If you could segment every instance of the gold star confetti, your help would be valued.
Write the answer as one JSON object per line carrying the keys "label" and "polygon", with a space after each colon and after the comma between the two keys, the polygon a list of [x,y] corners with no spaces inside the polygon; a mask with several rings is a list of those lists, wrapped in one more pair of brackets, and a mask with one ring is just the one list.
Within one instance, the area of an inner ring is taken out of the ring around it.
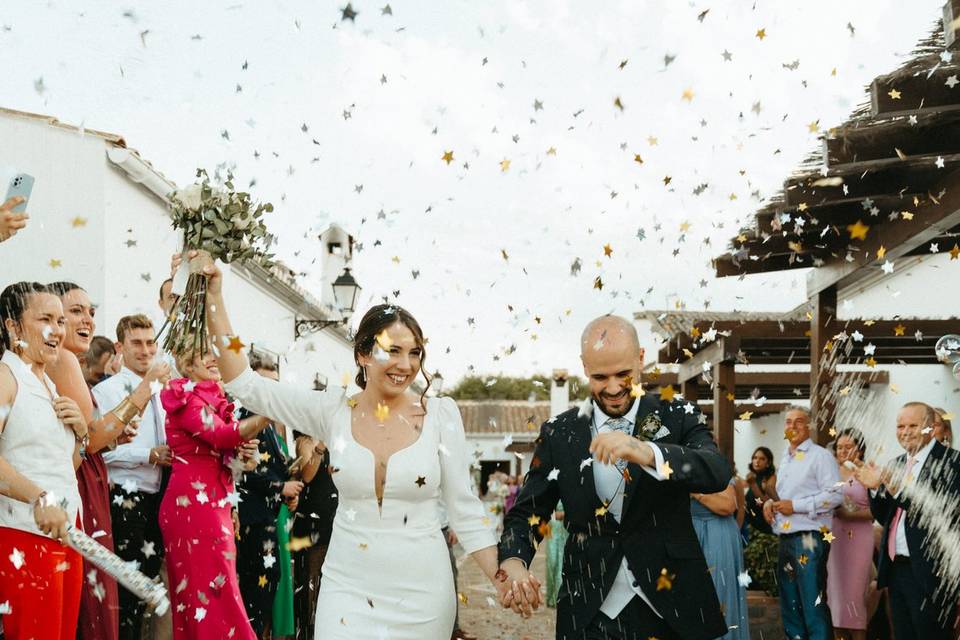
{"label": "gold star confetti", "polygon": [[556,156],[557,152],[556,148],[551,146],[546,152],[546,155],[551,155]]}
{"label": "gold star confetti", "polygon": [[600,276],[597,276],[594,281],[593,286],[595,289],[602,290],[603,288],[603,284],[602,280]]}
{"label": "gold star confetti", "polygon": [[766,33],[765,28],[759,28],[756,33],[756,37],[761,40],[762,40],[766,37]]}
{"label": "gold star confetti", "polygon": [[258,579],[258,586],[262,588],[266,587],[267,583],[268,583],[267,578],[265,575],[260,575]]}
{"label": "gold star confetti", "polygon": [[634,161],[638,163],[639,164],[643,164],[644,162],[640,154],[634,154]]}
{"label": "gold star confetti", "polygon": [[608,243],[604,245],[603,250],[605,256],[607,257],[611,257],[613,252],[612,246]]}
{"label": "gold star confetti", "polygon": [[386,421],[389,415],[389,407],[385,404],[378,402],[374,414],[378,422],[382,424]]}
{"label": "gold star confetti", "polygon": [[442,160],[448,165],[452,163],[454,159],[453,151],[445,151],[442,156]]}
{"label": "gold star confetti", "polygon": [[359,404],[357,399],[352,397],[348,398],[347,402],[348,406],[352,409],[356,407]]}
{"label": "gold star confetti", "polygon": [[858,220],[855,224],[847,226],[847,229],[850,233],[851,239],[865,239],[870,226],[865,225],[862,221]]}
{"label": "gold star confetti", "polygon": [[531,526],[535,526],[539,525],[540,521],[541,520],[539,516],[535,515],[531,515],[528,519],[528,524]]}
{"label": "gold star confetti", "polygon": [[71,224],[74,228],[86,226],[88,219],[78,216],[71,219]]}
{"label": "gold star confetti", "polygon": [[230,336],[228,346],[227,344],[227,349],[237,354],[240,354],[241,350],[246,346],[240,339],[238,336]]}
{"label": "gold star confetti", "polygon": [[393,347],[393,342],[386,329],[376,335],[375,339],[378,346],[384,351],[388,351]]}
{"label": "gold star confetti", "polygon": [[682,95],[682,99],[691,102],[694,96],[693,89],[688,87],[683,91]]}
{"label": "gold star confetti", "polygon": [[873,356],[868,357],[865,361],[866,366],[872,368],[876,367],[877,363],[877,362]]}
{"label": "gold star confetti", "polygon": [[675,577],[675,575],[669,574],[666,568],[663,568],[657,580],[656,591],[667,590],[672,590],[672,581]]}
{"label": "gold star confetti", "polygon": [[672,177],[668,175],[667,174],[662,180],[665,186],[669,185],[672,181]]}
{"label": "gold star confetti", "polygon": [[617,96],[614,101],[614,106],[621,111],[625,110],[624,109],[624,106],[622,101],[620,97],[618,96]]}
{"label": "gold star confetti", "polygon": [[595,515],[598,517],[603,517],[607,512],[607,510],[606,505],[601,505],[603,506],[597,508],[595,511]]}
{"label": "gold star confetti", "polygon": [[801,451],[796,451],[794,456],[796,460],[801,461],[805,458],[805,452]]}
{"label": "gold star confetti", "polygon": [[467,595],[461,592],[458,592],[458,598],[463,605],[467,605],[468,601],[468,599]]}
{"label": "gold star confetti", "polygon": [[955,244],[953,248],[949,252],[951,260],[957,260],[960,256],[960,244]]}
{"label": "gold star confetti", "polygon": [[502,172],[506,172],[509,170],[511,162],[510,160],[505,158],[505,159],[501,160],[500,163],[501,170]]}
{"label": "gold star confetti", "polygon": [[899,100],[901,97],[901,92],[895,89],[891,89],[888,93],[888,96],[893,100]]}
{"label": "gold star confetti", "polygon": [[648,136],[647,141],[649,146],[657,146],[658,144],[658,138],[654,136],[650,135],[652,136]]}
{"label": "gold star confetti", "polygon": [[898,325],[894,327],[894,335],[897,336],[904,336],[905,334],[906,327],[900,323],[898,323]]}
{"label": "gold star confetti", "polygon": [[420,488],[421,488],[426,485],[426,480],[424,476],[418,476],[416,480],[415,479],[415,484]]}
{"label": "gold star confetti", "polygon": [[799,561],[800,565],[805,566],[808,562],[809,558],[805,554],[801,554],[798,558],[798,563]]}
{"label": "gold star confetti", "polygon": [[808,206],[805,202],[801,202],[798,206],[798,211],[802,212],[807,210]]}
{"label": "gold star confetti", "polygon": [[835,427],[831,427],[828,432],[831,437],[836,437],[837,433]]}
{"label": "gold star confetti", "polygon": [[692,225],[689,221],[686,221],[682,222],[679,228],[681,233],[685,233],[689,231]]}
{"label": "gold star confetti", "polygon": [[832,543],[835,538],[834,534],[832,532],[828,531],[824,533],[823,534],[823,540],[827,541],[827,542],[832,544]]}
{"label": "gold star confetti", "polygon": [[727,401],[733,402],[735,399],[735,394],[731,392],[728,392],[725,397],[726,397]]}
{"label": "gold star confetti", "polygon": [[668,461],[666,461],[659,467],[659,471],[665,478],[669,479],[672,475],[673,471]]}
{"label": "gold star confetti", "polygon": [[62,261],[58,259],[51,259],[48,264],[52,268],[58,268],[62,266]]}
{"label": "gold star confetti", "polygon": [[815,120],[807,125],[808,131],[808,132],[813,133],[817,133],[819,130],[819,120]]}
{"label": "gold star confetti", "polygon": [[884,258],[886,251],[886,249],[882,244],[878,249],[876,253],[877,259],[880,260],[884,259]]}
{"label": "gold star confetti", "polygon": [[791,522],[789,520],[785,520],[781,525],[781,528],[785,531],[786,531],[790,530],[791,526]]}
{"label": "gold star confetti", "polygon": [[749,411],[745,411],[739,415],[739,419],[742,420],[749,420],[752,418],[753,412]]}
{"label": "gold star confetti", "polygon": [[635,384],[631,383],[631,390],[630,395],[634,398],[638,398],[643,397],[646,393],[641,384]]}
{"label": "gold star confetti", "polygon": [[661,388],[660,393],[660,399],[669,402],[673,401],[676,392],[671,384]]}

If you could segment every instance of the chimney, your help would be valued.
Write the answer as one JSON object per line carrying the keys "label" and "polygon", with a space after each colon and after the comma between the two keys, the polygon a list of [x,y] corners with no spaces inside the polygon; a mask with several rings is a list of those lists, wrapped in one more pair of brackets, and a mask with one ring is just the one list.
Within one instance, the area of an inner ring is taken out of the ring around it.
{"label": "chimney", "polygon": [[568,371],[565,369],[554,369],[552,377],[553,381],[551,387],[550,399],[551,405],[550,410],[551,416],[555,416],[565,411],[569,408],[569,400]]}
{"label": "chimney", "polygon": [[332,285],[346,267],[350,267],[352,263],[352,252],[353,238],[346,231],[336,224],[332,224],[319,235],[321,247],[321,256],[320,265],[322,282],[320,300],[321,304],[332,309],[338,309]]}

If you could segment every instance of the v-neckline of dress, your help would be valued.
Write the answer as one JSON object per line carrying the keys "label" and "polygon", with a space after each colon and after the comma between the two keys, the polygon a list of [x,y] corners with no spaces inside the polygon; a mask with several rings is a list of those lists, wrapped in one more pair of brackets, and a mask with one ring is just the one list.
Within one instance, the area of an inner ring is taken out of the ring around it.
{"label": "v-neckline of dress", "polygon": [[377,496],[376,478],[377,458],[375,453],[368,447],[360,443],[355,436],[353,430],[353,408],[347,405],[349,420],[348,430],[351,441],[359,448],[366,452],[372,460],[373,470],[374,492],[378,507],[378,512],[382,517],[382,509],[390,461],[397,455],[415,447],[423,438],[429,413],[424,406],[425,412],[418,437],[414,441],[403,447],[391,453],[384,461],[384,472],[383,485],[384,495]]}

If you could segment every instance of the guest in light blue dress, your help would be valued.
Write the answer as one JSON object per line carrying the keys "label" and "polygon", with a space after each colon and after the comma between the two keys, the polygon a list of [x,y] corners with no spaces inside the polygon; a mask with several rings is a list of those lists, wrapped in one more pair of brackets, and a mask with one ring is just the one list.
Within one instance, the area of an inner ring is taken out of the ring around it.
{"label": "guest in light blue dress", "polygon": [[736,520],[737,505],[734,481],[725,491],[714,494],[691,494],[691,511],[692,521],[706,560],[727,623],[728,631],[721,639],[725,640],[750,640],[745,587],[741,585],[739,577],[744,574],[744,562],[738,526]]}
{"label": "guest in light blue dress", "polygon": [[546,577],[546,603],[548,607],[555,608],[562,579],[563,553],[568,537],[568,533],[563,522],[564,512],[562,501],[558,505],[550,524],[550,535],[546,541],[547,554],[546,559],[547,570]]}

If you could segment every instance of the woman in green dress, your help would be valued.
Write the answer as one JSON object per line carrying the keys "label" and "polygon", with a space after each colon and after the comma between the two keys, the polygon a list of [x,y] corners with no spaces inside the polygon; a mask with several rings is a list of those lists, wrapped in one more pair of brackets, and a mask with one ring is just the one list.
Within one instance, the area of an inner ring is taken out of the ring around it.
{"label": "woman in green dress", "polygon": [[[289,545],[290,538],[289,533],[290,511],[296,509],[296,498],[281,505],[277,521],[277,560],[280,566],[280,577],[274,600],[272,628],[274,639],[295,635],[294,614],[292,567]],[[285,458],[289,460],[289,453],[286,437],[286,430],[282,425],[276,424],[280,436],[279,441]]]}
{"label": "woman in green dress", "polygon": [[546,602],[548,607],[555,608],[557,603],[558,594],[562,580],[563,552],[568,537],[568,533],[563,522],[564,518],[564,506],[559,502],[550,523],[550,534],[547,540],[547,549],[546,562],[547,566],[546,579]]}

